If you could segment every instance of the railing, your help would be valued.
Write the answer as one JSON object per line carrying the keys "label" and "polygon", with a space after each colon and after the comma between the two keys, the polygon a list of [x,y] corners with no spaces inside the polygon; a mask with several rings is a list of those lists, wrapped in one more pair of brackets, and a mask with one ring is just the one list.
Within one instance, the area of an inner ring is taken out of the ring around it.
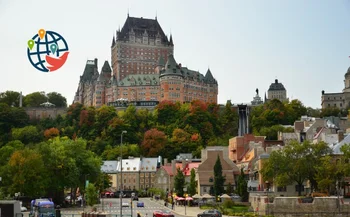
{"label": "railing", "polygon": [[274,212],[272,211],[268,213],[270,216],[279,217],[346,217],[350,216],[350,212]]}
{"label": "railing", "polygon": [[[61,213],[61,217],[81,217],[82,215],[83,214],[73,213]],[[93,216],[101,217],[106,215],[102,214],[88,214],[87,215],[92,217]],[[116,214],[107,214],[108,216],[113,217],[120,217],[120,215]],[[130,217],[133,215],[129,214],[123,214],[122,217]]]}

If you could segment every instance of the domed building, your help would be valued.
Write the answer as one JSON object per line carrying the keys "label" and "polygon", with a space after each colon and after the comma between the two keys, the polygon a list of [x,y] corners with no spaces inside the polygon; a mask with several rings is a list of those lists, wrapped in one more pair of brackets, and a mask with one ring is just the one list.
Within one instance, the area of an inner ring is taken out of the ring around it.
{"label": "domed building", "polygon": [[278,79],[275,79],[275,82],[271,84],[268,90],[268,100],[277,99],[281,101],[289,100],[287,98],[287,92],[283,84],[278,82]]}
{"label": "domed building", "polygon": [[342,110],[347,108],[350,107],[350,66],[344,76],[344,88],[342,92],[334,93],[327,93],[323,90],[322,89],[321,104],[322,108],[336,107]]}

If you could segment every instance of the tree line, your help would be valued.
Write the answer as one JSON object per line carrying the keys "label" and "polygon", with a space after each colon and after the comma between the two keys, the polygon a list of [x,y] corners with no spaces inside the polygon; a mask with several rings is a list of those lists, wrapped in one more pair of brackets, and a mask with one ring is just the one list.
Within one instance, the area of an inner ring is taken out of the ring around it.
{"label": "tree line", "polygon": [[[70,105],[64,115],[59,115],[55,118],[46,118],[39,120],[30,120],[24,108],[19,108],[17,103],[19,94],[9,91],[0,94],[0,156],[0,177],[4,177],[0,188],[4,195],[20,192],[32,196],[47,194],[57,198],[61,197],[64,188],[83,189],[85,177],[89,176],[95,186],[108,186],[108,178],[99,173],[102,160],[115,160],[120,154],[120,134],[124,129],[129,133],[124,134],[122,150],[124,156],[135,156],[156,157],[160,155],[164,158],[173,159],[181,152],[191,153],[199,159],[201,150],[207,146],[220,145],[227,146],[230,138],[237,136],[238,126],[238,113],[229,100],[225,106],[197,101],[182,104],[165,101],[160,102],[154,110],[137,109],[133,106],[129,106],[123,111],[118,111],[113,107],[104,105],[98,108],[85,106],[78,103]],[[294,100],[288,103],[282,103],[277,100],[273,100],[252,109],[251,116],[252,133],[263,135],[272,135],[268,138],[273,139],[274,130],[285,128],[280,124],[293,124],[307,109],[299,100]],[[41,91],[24,96],[24,106],[37,106],[47,101],[60,106],[59,102],[52,101],[52,96],[56,96],[64,107],[66,99],[59,94],[45,94]],[[18,170],[18,165],[26,164],[23,170]],[[39,182],[32,181],[40,177]],[[51,162],[55,157],[60,158]],[[57,165],[57,161],[62,163]],[[68,179],[63,178],[67,175]]]}

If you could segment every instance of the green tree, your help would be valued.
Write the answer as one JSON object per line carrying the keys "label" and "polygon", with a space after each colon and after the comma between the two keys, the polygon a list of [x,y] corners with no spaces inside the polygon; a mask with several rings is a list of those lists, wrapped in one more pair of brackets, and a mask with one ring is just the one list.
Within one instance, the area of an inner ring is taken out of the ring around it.
{"label": "green tree", "polygon": [[231,137],[237,136],[238,132],[238,112],[232,106],[232,104],[230,100],[228,100],[225,106],[223,113],[220,117],[219,120],[222,128],[225,134],[229,135]]}
{"label": "green tree", "polygon": [[90,183],[89,183],[86,190],[86,201],[89,206],[92,206],[96,204],[97,202],[98,197],[97,190],[94,184]]}
{"label": "green tree", "polygon": [[222,195],[220,194],[224,193],[224,188],[225,180],[226,180],[222,173],[222,167],[219,155],[218,154],[216,162],[214,166],[214,183],[213,187],[214,189],[214,193],[216,197]]}
{"label": "green tree", "polygon": [[307,107],[306,110],[307,110],[306,115],[309,117],[315,117],[319,118],[321,113],[321,109],[314,109],[311,107]]}
{"label": "green tree", "polygon": [[176,174],[174,178],[174,185],[175,191],[177,194],[177,196],[182,197],[184,193],[183,189],[185,186],[185,177],[183,173],[179,167],[178,166]]}
{"label": "green tree", "polygon": [[320,117],[325,117],[334,116],[336,117],[341,116],[341,112],[339,108],[335,107],[326,107],[328,108],[324,108],[321,110]]}
{"label": "green tree", "polygon": [[47,94],[48,102],[49,102],[55,105],[55,107],[67,107],[67,102],[66,98],[59,93],[55,92],[51,92]]}
{"label": "green tree", "polygon": [[20,94],[19,92],[13,91],[7,91],[0,93],[0,103],[4,103],[8,105],[9,106],[13,106],[17,107],[19,106]]}
{"label": "green tree", "polygon": [[27,125],[29,121],[29,117],[28,116],[23,108],[11,107],[4,103],[0,103],[0,147],[9,141],[10,139],[11,132],[12,128],[17,127],[23,127]]}
{"label": "green tree", "polygon": [[227,193],[229,195],[233,193],[233,187],[231,183],[229,182],[227,186],[226,194]]}
{"label": "green tree", "polygon": [[243,173],[243,169],[242,167],[241,172],[238,178],[237,183],[237,190],[236,190],[238,195],[242,198],[242,202],[243,200],[244,202],[248,200],[249,195],[247,187],[247,180],[245,178],[244,171]]}
{"label": "green tree", "polygon": [[325,156],[320,159],[320,161],[321,161],[319,165],[316,165],[316,170],[315,179],[317,182],[318,189],[322,192],[329,192],[331,188],[337,180],[337,175],[341,168],[335,163],[331,156]]}
{"label": "green tree", "polygon": [[9,187],[12,194],[16,192],[20,192],[26,195],[33,197],[38,197],[44,195],[47,181],[48,181],[48,177],[46,175],[46,168],[42,159],[41,155],[36,152],[36,151],[26,148],[22,150],[15,151],[12,155],[8,163],[8,174],[7,178],[11,177],[12,184]]}
{"label": "green tree", "polygon": [[173,102],[164,100],[166,101],[161,101],[157,106],[156,108],[157,116],[158,123],[166,126],[176,122],[178,118],[179,112],[179,108],[180,108],[179,104],[174,104]]}
{"label": "green tree", "polygon": [[47,102],[48,100],[47,95],[46,97],[45,92],[34,92],[30,94],[29,94],[24,97],[24,105],[27,107],[39,107],[40,105],[41,104]]}
{"label": "green tree", "polygon": [[328,146],[324,143],[312,144],[310,142],[306,141],[301,144],[296,141],[292,141],[289,145],[280,150],[272,152],[269,158],[264,164],[261,173],[265,181],[274,182],[278,186],[285,186],[291,184],[296,183],[298,187],[298,193],[300,196],[303,184],[306,180],[310,180],[312,185],[312,189],[317,188],[315,183],[316,167],[320,164],[320,160],[322,156],[328,155],[331,151]]}
{"label": "green tree", "polygon": [[294,129],[290,127],[288,128],[287,128],[281,125],[272,125],[274,126],[266,127],[262,127],[257,135],[266,136],[267,141],[268,140],[277,140],[278,136],[278,132],[294,132]]}
{"label": "green tree", "polygon": [[13,128],[12,131],[12,138],[15,140],[19,140],[25,144],[34,143],[35,143],[39,142],[43,140],[43,135],[40,134],[38,130],[35,126],[25,126],[27,127],[19,128]]}
{"label": "green tree", "polygon": [[192,196],[196,194],[196,183],[195,176],[195,172],[194,168],[191,169],[190,178],[190,182],[188,188],[188,192],[187,190],[188,194],[190,194]]}

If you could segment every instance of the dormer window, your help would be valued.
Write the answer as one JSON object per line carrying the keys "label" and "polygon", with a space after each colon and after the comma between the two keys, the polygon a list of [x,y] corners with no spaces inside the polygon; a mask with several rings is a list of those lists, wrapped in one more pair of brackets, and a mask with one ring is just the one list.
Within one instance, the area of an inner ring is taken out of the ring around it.
{"label": "dormer window", "polygon": [[136,167],[134,167],[133,170],[136,170]]}
{"label": "dormer window", "polygon": [[130,170],[130,167],[127,167],[127,170]]}

